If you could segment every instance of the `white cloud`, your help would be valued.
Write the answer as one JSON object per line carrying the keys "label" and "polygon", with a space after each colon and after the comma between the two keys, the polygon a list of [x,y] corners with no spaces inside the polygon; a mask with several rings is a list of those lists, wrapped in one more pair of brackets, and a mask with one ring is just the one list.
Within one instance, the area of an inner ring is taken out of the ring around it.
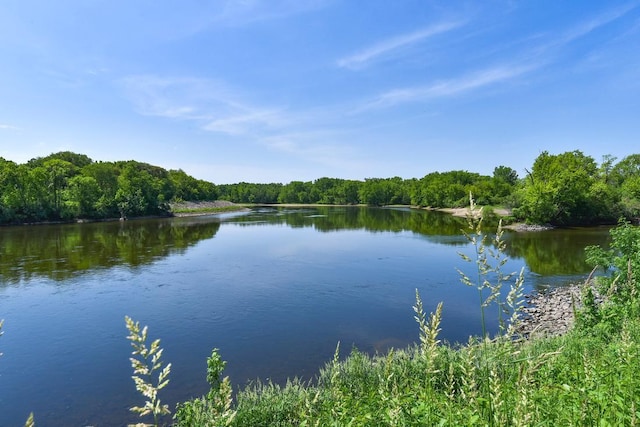
{"label": "white cloud", "polygon": [[632,10],[638,7],[637,1],[635,4],[631,3],[602,13],[591,20],[583,23],[568,31],[560,40],[563,43],[567,43],[579,38],[583,37],[596,30],[622,17]]}
{"label": "white cloud", "polygon": [[212,80],[188,78],[167,78],[146,75],[129,77],[123,80],[123,85],[128,96],[133,103],[138,113],[143,115],[198,122],[202,129],[229,135],[251,135],[259,131],[279,129],[287,124],[284,109],[278,108],[255,106],[244,100],[242,95],[223,84]]}
{"label": "white cloud", "polygon": [[356,112],[361,112],[369,110],[389,107],[404,103],[429,101],[433,99],[452,96],[478,89],[491,85],[495,85],[522,75],[539,67],[539,65],[518,65],[516,66],[502,66],[491,68],[476,72],[460,78],[439,81],[430,85],[418,86],[396,89],[386,92],[367,102],[363,106],[356,110]]}
{"label": "white cloud", "polygon": [[19,128],[18,127],[6,124],[1,124],[0,122],[0,130],[17,130],[21,129]]}
{"label": "white cloud", "polygon": [[[177,8],[172,4],[155,3],[140,7],[158,9],[161,13],[156,13],[158,20],[154,26],[155,32],[166,37],[168,32],[174,38],[188,37],[201,32],[217,28],[236,28],[249,26],[258,23],[279,20],[320,9],[333,0],[218,0],[220,1],[196,2],[181,2]],[[165,20],[166,16],[172,17],[170,23]]]}
{"label": "white cloud", "polygon": [[432,36],[459,28],[462,24],[459,22],[445,22],[418,30],[414,32],[394,37],[384,40],[357,53],[341,59],[337,61],[338,66],[343,68],[356,69],[364,67],[370,62],[375,60],[392,52],[420,42]]}
{"label": "white cloud", "polygon": [[254,109],[245,108],[246,113],[240,112],[236,115],[232,115],[225,117],[213,119],[202,128],[209,131],[219,132],[231,135],[239,135],[251,133],[256,130],[257,127],[263,129],[276,129],[284,127],[287,121],[282,113],[276,110],[260,109],[252,108]]}
{"label": "white cloud", "polygon": [[328,2],[325,0],[244,0],[240,1],[236,0],[227,0],[219,10],[222,11],[215,16],[215,21],[229,25],[245,25],[254,22],[275,19],[281,19],[289,16],[314,10],[322,7]]}
{"label": "white cloud", "polygon": [[316,164],[332,167],[341,162],[347,162],[346,158],[353,156],[348,146],[331,143],[342,139],[336,129],[338,119],[344,115],[339,111],[324,107],[318,111],[305,110],[293,112],[283,106],[263,106],[246,100],[247,96],[219,82],[205,79],[183,78],[169,78],[145,75],[129,77],[123,80],[122,84],[128,97],[139,114],[195,123],[203,130],[233,137],[242,137],[240,141],[256,143],[287,156],[291,156]]}

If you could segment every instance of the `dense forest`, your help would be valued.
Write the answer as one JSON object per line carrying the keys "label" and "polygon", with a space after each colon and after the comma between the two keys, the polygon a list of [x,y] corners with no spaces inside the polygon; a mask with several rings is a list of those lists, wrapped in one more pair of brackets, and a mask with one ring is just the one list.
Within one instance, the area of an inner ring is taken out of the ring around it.
{"label": "dense forest", "polygon": [[619,161],[611,156],[605,156],[599,165],[593,158],[577,150],[556,155],[544,152],[539,155],[525,177],[520,178],[515,170],[507,166],[497,166],[491,176],[466,171],[432,172],[421,178],[368,178],[362,181],[323,177],[314,181],[262,184],[241,182],[236,184],[218,185],[192,177],[181,170],[169,170],[137,161],[97,162],[82,154],[63,152],[33,159],[22,165],[0,158],[0,223],[13,223],[84,218],[104,218],[170,214],[169,202],[184,200],[195,201],[221,199],[239,203],[362,204],[374,206],[405,205],[440,208],[466,206],[471,192],[479,205],[500,205],[512,208],[515,218],[529,222],[559,225],[597,224],[615,222],[621,217],[634,220],[640,217],[640,154],[632,154]]}
{"label": "dense forest", "polygon": [[214,184],[193,178],[180,170],[166,170],[160,167],[135,161],[95,162],[85,155],[68,152],[59,152],[48,156],[35,158],[24,164],[19,164],[0,158],[0,223],[32,222],[54,220],[68,220],[78,218],[104,218],[167,214],[169,210],[169,202],[173,200],[215,200],[218,195]]}

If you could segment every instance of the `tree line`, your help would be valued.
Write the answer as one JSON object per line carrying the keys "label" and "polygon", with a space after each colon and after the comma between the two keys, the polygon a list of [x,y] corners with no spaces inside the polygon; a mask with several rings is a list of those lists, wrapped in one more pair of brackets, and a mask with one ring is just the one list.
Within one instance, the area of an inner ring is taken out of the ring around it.
{"label": "tree line", "polygon": [[15,223],[88,218],[92,219],[167,214],[169,210],[169,202],[175,200],[213,200],[218,196],[215,184],[206,181],[195,179],[181,170],[166,170],[160,167],[135,161],[95,162],[85,155],[66,151],[32,159],[23,165],[0,158],[0,223]]}
{"label": "tree line", "polygon": [[493,176],[486,176],[466,171],[433,172],[420,179],[403,179],[399,177],[387,178],[368,178],[362,181],[322,177],[314,181],[293,181],[287,184],[272,183],[266,184],[241,183],[218,186],[221,198],[239,203],[339,204],[361,204],[373,206],[402,205],[441,207],[456,207],[468,204],[469,192],[472,192],[481,204],[502,204],[508,196],[512,194],[518,181],[517,173],[512,169],[505,166],[495,168]]}
{"label": "tree line", "polygon": [[614,223],[621,218],[637,221],[640,217],[640,154],[633,154],[619,160],[607,154],[599,165],[593,157],[576,150],[555,155],[544,151],[535,160],[531,170],[527,169],[524,177],[520,178],[515,170],[507,166],[497,166],[491,176],[461,170],[455,171],[430,173],[419,179],[385,178],[369,178],[362,181],[325,178],[307,182],[295,181],[288,184],[260,184],[242,183],[218,186],[221,198],[241,203],[363,204],[374,206],[392,205],[396,204],[438,208],[467,207],[471,193],[478,205],[501,205],[512,209],[514,219],[533,223],[565,226]]}
{"label": "tree line", "polygon": [[170,170],[137,161],[97,162],[82,154],[63,152],[33,159],[22,165],[0,158],[0,223],[9,223],[82,218],[101,218],[169,214],[169,202],[183,200],[195,201],[222,199],[237,203],[342,204],[361,204],[373,206],[400,205],[440,208],[467,206],[470,193],[479,205],[501,205],[511,208],[515,219],[557,225],[595,224],[613,222],[622,217],[629,219],[640,219],[640,154],[632,154],[619,161],[611,156],[605,156],[599,164],[590,156],[577,150],[556,155],[544,151],[535,160],[533,165],[522,178],[509,166],[497,166],[491,176],[462,170],[430,173],[421,178],[404,179],[399,177],[356,180],[323,177],[312,181],[293,181],[289,183],[241,183],[218,185],[192,177],[181,170]]}

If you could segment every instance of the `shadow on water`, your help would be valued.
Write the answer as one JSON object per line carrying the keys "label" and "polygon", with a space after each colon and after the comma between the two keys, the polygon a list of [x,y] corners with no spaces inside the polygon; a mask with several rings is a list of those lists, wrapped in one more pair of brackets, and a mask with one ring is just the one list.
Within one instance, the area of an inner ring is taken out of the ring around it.
{"label": "shadow on water", "polygon": [[201,240],[213,238],[220,228],[220,223],[218,219],[192,218],[188,219],[161,219],[75,224],[36,226],[5,227],[0,230],[0,276],[3,284],[16,283],[36,277],[43,277],[60,281],[94,270],[110,268],[124,265],[134,267],[150,263],[172,254],[181,253]]}

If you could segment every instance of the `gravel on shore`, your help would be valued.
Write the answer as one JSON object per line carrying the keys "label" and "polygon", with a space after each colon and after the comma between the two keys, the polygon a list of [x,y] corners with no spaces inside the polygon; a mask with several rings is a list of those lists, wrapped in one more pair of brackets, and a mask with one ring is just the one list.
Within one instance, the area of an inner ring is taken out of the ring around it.
{"label": "gravel on shore", "polygon": [[223,210],[224,212],[237,211],[249,211],[246,207],[227,201],[219,200],[214,201],[188,201],[173,203],[170,206],[175,217],[185,217],[209,215],[216,212],[216,210]]}
{"label": "gravel on shore", "polygon": [[[553,288],[546,291],[536,292],[530,295],[525,296],[526,303],[520,321],[518,332],[526,337],[557,335],[561,335],[569,331],[574,325],[576,311],[582,307],[583,290],[585,286],[593,286],[592,280],[587,279],[584,284],[576,284],[564,287]],[[594,289],[597,304],[601,303],[602,299]]]}

